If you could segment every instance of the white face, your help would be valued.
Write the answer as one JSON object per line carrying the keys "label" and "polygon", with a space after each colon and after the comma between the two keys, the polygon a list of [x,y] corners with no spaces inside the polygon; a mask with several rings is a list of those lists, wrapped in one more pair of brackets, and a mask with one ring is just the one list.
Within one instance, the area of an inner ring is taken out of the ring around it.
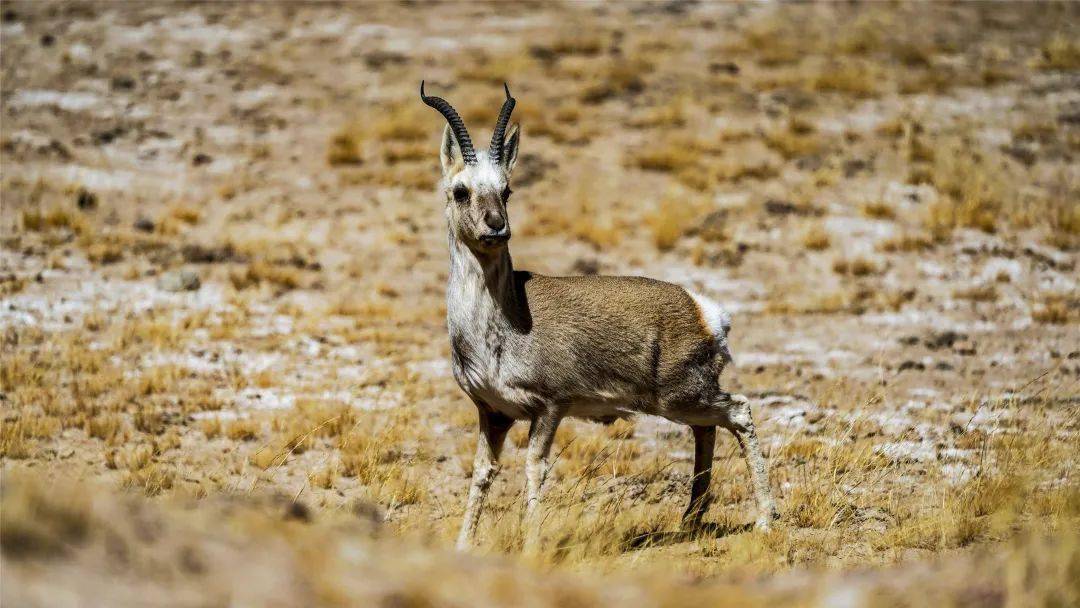
{"label": "white face", "polygon": [[444,175],[443,187],[446,198],[446,215],[448,223],[456,238],[477,253],[489,254],[497,252],[506,246],[511,234],[507,209],[507,205],[511,192],[509,185],[510,174],[516,161],[519,129],[515,124],[506,138],[501,162],[496,163],[486,151],[478,151],[476,164],[466,164],[462,161],[460,152],[449,128],[445,129],[441,154]]}

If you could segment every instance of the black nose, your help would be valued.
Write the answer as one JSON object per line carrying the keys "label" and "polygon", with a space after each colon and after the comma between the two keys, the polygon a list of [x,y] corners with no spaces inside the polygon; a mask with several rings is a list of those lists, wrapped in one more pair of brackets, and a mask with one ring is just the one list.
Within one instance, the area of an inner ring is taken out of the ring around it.
{"label": "black nose", "polygon": [[506,226],[506,222],[502,215],[497,212],[491,211],[485,212],[484,220],[486,225],[494,232],[501,232]]}

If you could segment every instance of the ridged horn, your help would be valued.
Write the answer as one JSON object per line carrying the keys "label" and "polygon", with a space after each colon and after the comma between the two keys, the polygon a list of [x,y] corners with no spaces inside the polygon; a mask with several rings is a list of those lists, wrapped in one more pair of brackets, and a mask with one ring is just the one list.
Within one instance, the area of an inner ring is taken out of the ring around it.
{"label": "ridged horn", "polygon": [[504,87],[506,98],[503,104],[495,127],[493,132],[489,150],[489,155],[496,164],[500,163],[505,137],[506,128],[515,105],[517,101],[510,94],[507,83],[504,83]]}
{"label": "ridged horn", "polygon": [[463,161],[467,164],[475,164],[477,160],[474,148],[464,123],[457,111],[444,99],[436,96],[426,96],[424,92],[424,83],[422,79],[420,90],[421,99],[427,105],[437,110],[447,121],[456,139],[461,151]]}

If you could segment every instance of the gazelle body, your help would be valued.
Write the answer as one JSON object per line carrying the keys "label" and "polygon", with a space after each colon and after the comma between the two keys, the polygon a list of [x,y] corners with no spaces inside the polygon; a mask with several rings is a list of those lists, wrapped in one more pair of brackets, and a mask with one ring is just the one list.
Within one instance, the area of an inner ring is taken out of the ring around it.
{"label": "gazelle body", "polygon": [[458,545],[466,548],[473,540],[486,494],[496,474],[500,452],[508,429],[519,419],[530,423],[527,465],[526,548],[535,548],[539,535],[538,507],[552,441],[560,420],[569,416],[609,421],[636,414],[658,415],[691,426],[695,439],[695,462],[690,505],[683,518],[688,525],[697,525],[708,507],[712,457],[717,425],[732,431],[743,448],[760,514],[756,523],[764,528],[775,515],[766,468],[746,399],[723,392],[718,378],[731,357],[728,347],[729,317],[718,304],[673,284],[644,278],[607,276],[551,277],[514,270],[507,244],[511,235],[506,206],[510,194],[509,177],[516,162],[520,132],[516,125],[505,133],[514,102],[508,93],[488,151],[475,151],[460,116],[443,99],[425,96],[421,85],[421,98],[448,118],[441,149],[450,257],[447,310],[455,379],[477,406],[480,431],[470,491]]}

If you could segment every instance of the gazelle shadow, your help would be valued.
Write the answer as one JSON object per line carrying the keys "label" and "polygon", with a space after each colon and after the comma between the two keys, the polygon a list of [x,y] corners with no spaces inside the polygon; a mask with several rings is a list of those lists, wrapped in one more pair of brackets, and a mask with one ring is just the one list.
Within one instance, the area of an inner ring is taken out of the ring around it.
{"label": "gazelle shadow", "polygon": [[691,529],[682,529],[674,531],[666,531],[650,532],[631,536],[624,540],[624,550],[631,551],[676,544],[695,540],[701,538],[722,538],[730,535],[744,533],[754,529],[754,523],[738,524],[723,524],[712,522],[704,522]]}

